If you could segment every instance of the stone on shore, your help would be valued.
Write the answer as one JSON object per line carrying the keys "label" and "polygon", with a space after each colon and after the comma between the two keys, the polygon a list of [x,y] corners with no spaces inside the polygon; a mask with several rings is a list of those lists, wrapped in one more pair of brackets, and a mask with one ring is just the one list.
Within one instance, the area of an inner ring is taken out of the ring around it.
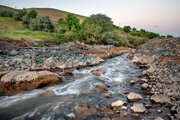
{"label": "stone on shore", "polygon": [[146,109],[142,103],[134,103],[132,107],[130,109],[133,111],[131,112],[138,113],[143,113],[147,110]]}
{"label": "stone on shore", "polygon": [[31,90],[44,87],[47,86],[53,85],[62,82],[60,78],[57,74],[47,71],[38,71],[40,72],[32,71],[13,71],[6,74],[1,78],[1,82],[3,90],[5,93],[9,92],[13,92]]}
{"label": "stone on shore", "polygon": [[170,105],[171,103],[170,99],[165,95],[161,95],[163,94],[159,95],[152,95],[150,98],[151,101],[157,103],[163,104]]}
{"label": "stone on shore", "polygon": [[111,106],[114,107],[122,107],[124,103],[122,100],[118,100],[118,101],[112,103]]}
{"label": "stone on shore", "polygon": [[132,92],[130,93],[129,93],[127,97],[130,102],[138,101],[139,100],[143,99],[141,95],[133,92]]}
{"label": "stone on shore", "polygon": [[149,84],[146,83],[142,84],[141,88],[144,90],[147,90],[148,89],[148,85]]}

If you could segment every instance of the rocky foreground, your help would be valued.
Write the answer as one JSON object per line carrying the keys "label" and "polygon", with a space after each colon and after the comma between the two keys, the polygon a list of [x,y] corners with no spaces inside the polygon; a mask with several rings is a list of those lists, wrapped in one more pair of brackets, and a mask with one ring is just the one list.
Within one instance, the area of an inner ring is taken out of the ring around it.
{"label": "rocky foreground", "polygon": [[[77,42],[72,43],[64,44],[58,46],[50,47],[37,48],[33,47],[17,47],[13,48],[14,42],[12,46],[10,42],[6,49],[4,48],[5,44],[0,51],[0,75],[2,88],[5,93],[15,92],[27,90],[32,90],[41,87],[57,84],[63,82],[60,77],[63,73],[63,75],[72,74],[72,71],[75,69],[84,67],[97,65],[105,61],[104,59],[114,57],[122,54],[129,51],[130,48],[124,47],[115,48],[114,46],[93,46],[87,45]],[[61,71],[62,74],[58,76],[58,75],[54,73],[49,72]],[[57,81],[57,76],[59,77],[59,81]],[[92,54],[91,51],[95,51]],[[54,79],[51,78],[56,78]]]}
{"label": "rocky foreground", "polygon": [[147,83],[146,83],[142,85],[142,88],[147,89],[150,91],[151,97],[151,101],[158,103],[163,104],[168,106],[171,112],[172,116],[170,116],[170,119],[180,119],[180,38],[173,38],[175,39],[157,40],[158,39],[151,40],[137,49],[136,51],[131,53],[128,57],[132,58],[134,63],[141,67],[144,67],[148,69],[144,71],[143,71],[141,75],[139,76],[148,76]]}
{"label": "rocky foreground", "polygon": [[[114,102],[108,106],[101,108],[97,105],[93,108],[89,108],[86,104],[83,104],[75,110],[76,119],[86,119],[90,116],[94,116],[94,118],[101,120],[109,120],[111,119],[116,120],[123,119],[121,120],[132,119],[138,119],[143,116],[146,116],[145,119],[152,120],[163,120],[167,119],[174,120],[180,120],[180,38],[176,38],[172,39],[160,40],[155,39],[151,40],[145,44],[141,46],[133,52],[130,52],[127,58],[133,59],[133,63],[137,65],[141,68],[146,68],[138,77],[147,77],[147,79],[139,79],[138,81],[130,80],[126,82],[131,86],[132,90],[124,93],[124,95],[128,101],[121,99]],[[132,92],[134,86],[140,86],[139,93]],[[108,92],[102,95],[105,97],[109,97],[112,95]],[[154,115],[150,113],[156,111]],[[106,117],[100,118],[101,115]],[[106,87],[102,86],[101,89]],[[142,95],[141,90],[143,93]],[[128,112],[131,111],[131,113]]]}
{"label": "rocky foreground", "polygon": [[[0,75],[2,88],[5,93],[9,93],[17,91],[31,90],[51,85],[63,83],[61,76],[69,74],[75,69],[99,64],[105,61],[105,59],[115,57],[127,52],[129,52],[128,58],[132,59],[134,64],[138,65],[141,68],[146,69],[139,76],[139,81],[131,80],[127,80],[127,83],[122,83],[120,84],[129,90],[117,96],[123,96],[118,100],[113,102],[107,106],[103,107],[96,105],[90,107],[88,103],[84,103],[77,107],[74,112],[75,116],[69,119],[76,120],[92,119],[103,120],[135,119],[143,118],[159,120],[167,119],[178,120],[180,119],[180,38],[172,38],[174,39],[159,40],[155,39],[151,40],[134,51],[130,51],[130,49],[125,47],[120,47],[116,48],[113,46],[93,46],[82,44],[78,42],[60,45],[55,47],[35,48],[26,48],[12,49],[7,51],[3,49],[0,52]],[[99,92],[103,92],[102,96],[107,98],[113,96],[109,91],[108,93],[109,86],[104,84],[99,84],[94,88]],[[107,71],[100,69],[90,72],[96,76],[100,76]],[[55,71],[61,71],[62,74],[56,74]],[[86,95],[92,91],[85,91]],[[151,113],[156,113],[156,115],[152,115]]]}

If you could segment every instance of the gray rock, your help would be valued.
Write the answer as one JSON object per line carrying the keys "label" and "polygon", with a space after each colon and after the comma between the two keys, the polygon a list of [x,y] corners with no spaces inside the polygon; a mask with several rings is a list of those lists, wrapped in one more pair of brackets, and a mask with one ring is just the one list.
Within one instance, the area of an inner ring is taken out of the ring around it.
{"label": "gray rock", "polygon": [[171,103],[170,99],[165,95],[161,95],[163,94],[159,95],[152,95],[150,98],[150,100],[156,103],[165,104],[166,104],[170,105]]}
{"label": "gray rock", "polygon": [[124,103],[124,101],[120,100],[117,101],[112,103],[111,106],[114,107],[122,107]]}
{"label": "gray rock", "polygon": [[11,50],[9,54],[12,56],[18,55],[18,51],[14,50],[12,50],[12,52]]}
{"label": "gray rock", "polygon": [[148,89],[148,85],[149,84],[145,83],[140,87],[144,90],[147,90]]}
{"label": "gray rock", "polygon": [[146,109],[142,103],[134,103],[132,107],[130,108],[132,112],[139,113],[143,113],[147,110]]}
{"label": "gray rock", "polygon": [[165,120],[160,117],[156,117],[155,120]]}
{"label": "gray rock", "polygon": [[129,93],[127,97],[129,101],[133,102],[136,101],[143,99],[141,98],[143,97],[139,94],[132,92],[130,93]]}

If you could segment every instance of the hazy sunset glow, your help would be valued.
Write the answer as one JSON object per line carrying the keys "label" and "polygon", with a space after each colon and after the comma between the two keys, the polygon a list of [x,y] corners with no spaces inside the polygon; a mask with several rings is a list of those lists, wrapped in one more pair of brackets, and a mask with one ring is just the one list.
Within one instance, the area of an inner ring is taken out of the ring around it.
{"label": "hazy sunset glow", "polygon": [[75,13],[86,16],[88,16],[92,14],[102,13],[112,18],[114,24],[119,25],[122,27],[126,25],[130,25],[132,27],[136,27],[137,29],[141,29],[141,28],[145,29],[149,31],[160,33],[161,35],[165,35],[170,34],[174,36],[180,36],[180,0],[0,0],[0,4],[3,5],[9,6],[15,8],[21,8],[40,7],[42,8],[46,7],[50,8],[54,8]]}

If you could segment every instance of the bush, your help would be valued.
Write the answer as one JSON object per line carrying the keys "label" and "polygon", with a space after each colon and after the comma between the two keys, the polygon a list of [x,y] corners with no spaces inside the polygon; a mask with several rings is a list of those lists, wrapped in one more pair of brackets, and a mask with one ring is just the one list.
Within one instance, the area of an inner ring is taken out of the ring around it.
{"label": "bush", "polygon": [[58,21],[58,24],[64,26],[66,26],[66,23],[64,19],[62,18],[61,17]]}
{"label": "bush", "polygon": [[30,18],[36,18],[37,16],[37,12],[34,10],[32,10],[26,15]]}
{"label": "bush", "polygon": [[41,15],[37,16],[37,17],[30,20],[29,25],[30,30],[35,30],[49,32],[53,32],[54,31],[54,27],[52,23],[52,22],[48,16],[39,16]]}
{"label": "bush", "polygon": [[23,15],[22,22],[25,24],[29,24],[30,20],[31,19],[27,16],[29,15],[25,15],[24,17]]}
{"label": "bush", "polygon": [[75,32],[68,32],[66,33],[62,34],[64,33],[59,33],[57,34],[57,38],[59,43],[66,43],[71,42],[75,40],[79,40],[79,35],[74,33]]}
{"label": "bush", "polygon": [[27,12],[24,10],[19,10],[16,12],[14,12],[13,17],[16,21],[17,20],[22,21],[23,17],[24,16],[25,16]]}
{"label": "bush", "polygon": [[167,35],[167,38],[173,38],[173,36],[171,35]]}
{"label": "bush", "polygon": [[124,32],[129,33],[131,31],[131,27],[129,26],[124,26],[123,29]]}
{"label": "bush", "polygon": [[12,17],[13,15],[13,11],[5,9],[1,9],[0,12],[0,17]]}
{"label": "bush", "polygon": [[111,18],[110,18],[105,15],[101,14],[96,14],[98,15],[92,15],[84,20],[83,24],[82,25],[82,33],[86,43],[91,44],[114,44],[113,40],[114,36],[113,22],[111,20]]}

